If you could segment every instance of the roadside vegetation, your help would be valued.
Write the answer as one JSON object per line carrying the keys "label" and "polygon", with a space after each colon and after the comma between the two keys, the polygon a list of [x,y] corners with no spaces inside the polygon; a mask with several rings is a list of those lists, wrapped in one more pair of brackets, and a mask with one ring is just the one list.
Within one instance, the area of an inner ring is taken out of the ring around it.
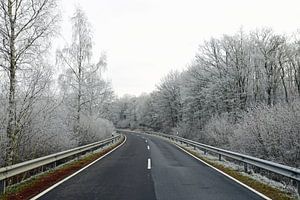
{"label": "roadside vegetation", "polygon": [[252,177],[234,169],[226,164],[219,161],[219,162],[212,158],[204,155],[195,150],[186,147],[182,145],[178,144],[180,146],[187,151],[210,165],[216,168],[232,177],[250,187],[257,191],[274,200],[295,200],[300,199],[296,196],[295,192],[288,191],[270,184],[258,180]]}
{"label": "roadside vegetation", "polygon": [[136,97],[132,96],[124,96],[113,103],[114,115],[113,121],[118,127],[127,128],[142,128],[181,136],[214,146],[250,155],[294,167],[300,166],[300,72],[300,32],[283,35],[279,34],[268,28],[262,28],[252,31],[246,32],[242,30],[232,35],[225,35],[205,41],[201,44],[191,64],[182,72],[172,71],[164,77],[153,92]]}
{"label": "roadside vegetation", "polygon": [[38,175],[30,179],[13,186],[7,188],[6,193],[0,196],[0,200],[26,200],[31,198],[67,177],[99,158],[112,150],[118,146],[124,141],[124,136],[123,139],[112,145],[107,146],[100,150],[98,150],[94,153],[89,154],[82,157],[77,160],[74,160],[62,165],[57,168],[52,169],[40,175]]}
{"label": "roadside vegetation", "polygon": [[91,143],[110,136],[113,131],[114,127],[109,118],[110,114],[108,108],[114,97],[110,82],[104,78],[105,71],[107,67],[106,54],[98,55],[98,61],[93,64],[93,38],[90,24],[85,14],[80,8],[76,8],[70,22],[72,26],[72,36],[61,49],[57,49],[56,54],[51,56],[51,45],[54,39],[60,36],[60,11],[58,0],[2,0],[0,6],[0,92],[0,167],[11,165],[81,145]]}

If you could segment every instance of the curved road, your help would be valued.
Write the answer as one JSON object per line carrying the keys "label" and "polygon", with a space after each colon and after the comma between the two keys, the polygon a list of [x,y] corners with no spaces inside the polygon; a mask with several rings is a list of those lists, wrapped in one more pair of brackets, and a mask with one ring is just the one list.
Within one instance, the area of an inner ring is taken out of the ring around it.
{"label": "curved road", "polygon": [[91,200],[89,199],[110,200],[118,199],[123,200],[201,200],[237,200],[263,199],[254,193],[188,155],[170,143],[154,136],[143,135],[128,133],[126,143],[118,149],[107,156],[47,193],[38,199],[50,200],[59,199],[69,200],[78,199]]}

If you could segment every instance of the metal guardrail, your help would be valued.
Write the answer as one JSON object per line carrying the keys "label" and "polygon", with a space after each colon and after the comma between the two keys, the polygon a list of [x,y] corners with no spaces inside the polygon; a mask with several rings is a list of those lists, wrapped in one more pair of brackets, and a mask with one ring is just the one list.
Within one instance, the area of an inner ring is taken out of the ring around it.
{"label": "metal guardrail", "polygon": [[54,163],[54,166],[56,166],[56,162],[60,161],[64,159],[69,158],[76,156],[82,155],[84,153],[98,149],[102,147],[111,143],[113,143],[121,138],[120,134],[101,141],[78,147],[68,150],[56,153],[46,156],[31,160],[5,167],[0,168],[0,194],[4,192],[5,190],[5,180],[15,176],[29,171],[49,164]]}
{"label": "metal guardrail", "polygon": [[[300,193],[300,169],[284,165],[269,161],[254,157],[222,149],[211,146],[194,141],[190,140],[177,136],[159,133],[153,132],[147,132],[148,134],[157,135],[166,138],[170,139],[170,140],[186,144],[198,149],[202,150],[206,154],[207,151],[212,152],[219,155],[219,160],[221,160],[222,156],[236,160],[241,162],[244,163],[244,169],[246,173],[248,170],[248,165],[251,165],[274,173],[277,174],[287,177],[297,182],[297,190],[299,195]],[[118,132],[122,132],[122,130],[117,130]],[[127,132],[129,131],[124,131]]]}

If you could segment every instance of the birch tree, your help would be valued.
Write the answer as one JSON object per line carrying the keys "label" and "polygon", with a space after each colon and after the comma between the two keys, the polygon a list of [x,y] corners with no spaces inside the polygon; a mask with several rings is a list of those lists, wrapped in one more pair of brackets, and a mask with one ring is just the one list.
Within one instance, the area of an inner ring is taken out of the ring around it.
{"label": "birch tree", "polygon": [[106,56],[101,56],[97,64],[93,64],[91,61],[92,53],[92,40],[91,27],[85,14],[80,8],[77,8],[71,20],[72,24],[72,40],[71,45],[67,46],[63,49],[57,51],[58,60],[58,64],[66,67],[68,69],[60,76],[62,89],[64,90],[66,98],[73,114],[73,127],[74,139],[77,140],[78,144],[83,144],[84,132],[80,127],[82,115],[87,112],[87,115],[92,115],[97,100],[99,103],[100,97],[109,96],[111,91],[108,83],[101,79],[101,73],[106,65]]}
{"label": "birch tree", "polygon": [[[19,134],[23,128],[17,119],[18,115],[17,103],[18,105],[17,92],[19,85],[19,79],[20,73],[25,73],[33,68],[32,63],[36,63],[35,61],[45,53],[49,46],[49,39],[55,31],[58,19],[58,15],[56,11],[56,0],[0,0],[0,6],[1,11],[0,18],[0,36],[1,40],[0,49],[0,66],[6,72],[8,79],[8,88],[6,126],[6,133],[8,140],[8,144],[6,156],[6,164],[10,165],[16,162],[17,143]],[[31,92],[31,96],[35,94]]]}

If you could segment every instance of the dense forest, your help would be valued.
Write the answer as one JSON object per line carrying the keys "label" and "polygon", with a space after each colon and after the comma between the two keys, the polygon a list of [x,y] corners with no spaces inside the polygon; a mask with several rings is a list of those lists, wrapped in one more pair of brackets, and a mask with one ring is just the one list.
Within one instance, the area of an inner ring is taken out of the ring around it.
{"label": "dense forest", "polygon": [[176,134],[205,143],[293,166],[299,167],[300,163],[300,44],[299,33],[288,35],[280,35],[267,27],[247,33],[242,30],[233,35],[225,35],[219,38],[212,38],[202,43],[192,63],[187,69],[181,72],[172,71],[164,77],[151,94],[145,94],[138,97],[126,96],[117,100],[113,105],[116,111],[113,120],[118,127],[142,128],[148,130],[160,131],[172,134]]}
{"label": "dense forest", "polygon": [[153,92],[136,97],[127,95],[117,98],[109,81],[103,77],[108,63],[105,54],[99,56],[98,62],[93,63],[93,37],[90,24],[85,14],[80,8],[76,9],[70,21],[72,25],[72,37],[66,42],[65,47],[56,51],[55,61],[50,57],[51,41],[59,36],[60,16],[56,0],[9,0],[0,2],[0,150],[0,165],[9,165],[98,140],[111,135],[114,127],[151,130],[174,134],[193,139],[201,142],[293,166],[300,167],[300,33],[286,35],[278,34],[268,27],[248,32],[241,30],[233,35],[226,35],[208,40],[199,45],[199,49],[189,67],[183,71],[172,71],[164,77]]}

